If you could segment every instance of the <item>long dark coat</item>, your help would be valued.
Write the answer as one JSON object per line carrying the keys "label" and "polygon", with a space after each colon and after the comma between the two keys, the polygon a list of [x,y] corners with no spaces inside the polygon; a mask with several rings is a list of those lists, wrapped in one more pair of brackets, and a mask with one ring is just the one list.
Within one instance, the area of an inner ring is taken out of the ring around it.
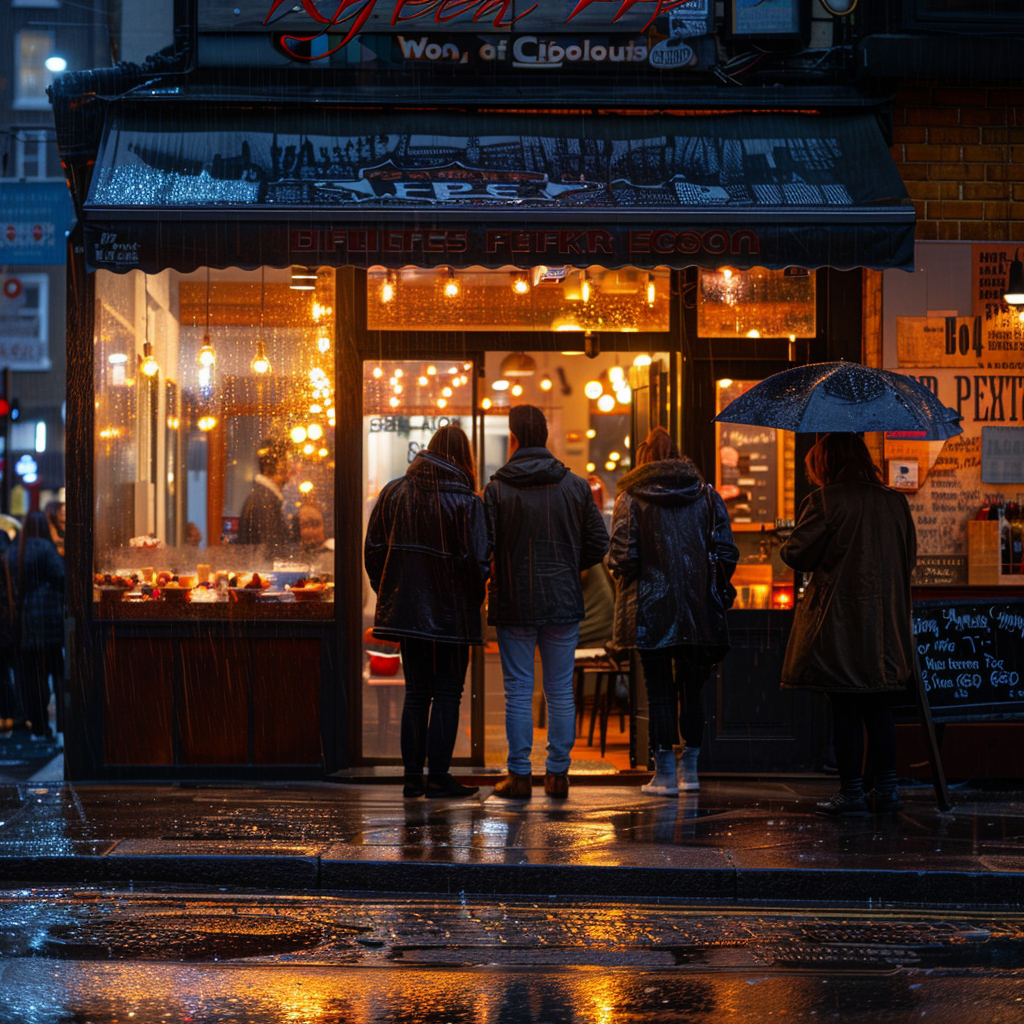
{"label": "long dark coat", "polygon": [[608,534],[587,481],[572,473],[545,448],[520,448],[492,477],[484,493],[488,531],[494,554],[494,575],[490,583],[488,622],[500,626],[537,626],[575,623],[583,620],[585,612],[580,572],[602,560],[608,548]]}
{"label": "long dark coat", "polygon": [[291,529],[283,511],[283,502],[267,487],[256,481],[243,506],[240,518],[237,542],[244,545],[258,545],[270,554],[281,554],[293,540]]}
{"label": "long dark coat", "polygon": [[812,493],[803,502],[795,529],[780,551],[783,561],[795,570],[813,573],[802,601],[798,604],[782,672],[782,686],[832,692],[862,693],[904,690],[914,674],[910,576],[916,562],[916,531],[906,496],[881,484],[843,478],[841,473],[839,480]]}
{"label": "long dark coat", "polygon": [[47,538],[29,537],[26,541],[23,574],[19,576],[19,554],[17,546],[11,545],[6,555],[9,564],[18,612],[16,631],[19,649],[37,651],[64,643],[64,618],[63,609],[65,565],[52,541]]}
{"label": "long dark coat", "polygon": [[364,550],[365,567],[374,591],[378,594],[374,628],[375,637],[394,640],[415,637],[458,643],[481,644],[481,612],[489,566],[489,553],[483,505],[464,472],[429,451],[420,451],[404,476],[385,485],[370,515]]}
{"label": "long dark coat", "polygon": [[658,461],[641,465],[620,479],[612,524],[611,545],[606,564],[618,581],[614,643],[616,647],[649,650],[681,645],[697,645],[714,650],[713,660],[720,660],[729,644],[724,591],[739,559],[724,503],[689,459]]}

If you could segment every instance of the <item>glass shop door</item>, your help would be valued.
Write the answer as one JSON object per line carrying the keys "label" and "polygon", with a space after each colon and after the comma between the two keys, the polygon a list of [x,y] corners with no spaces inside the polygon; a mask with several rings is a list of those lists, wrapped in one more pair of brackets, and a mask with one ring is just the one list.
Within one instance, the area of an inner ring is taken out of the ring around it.
{"label": "glass shop door", "polygon": [[[460,425],[472,441],[479,478],[482,467],[477,395],[476,360],[440,358],[433,359],[369,360],[363,362],[363,420],[362,427],[363,503],[362,516],[364,540],[371,511],[383,486],[404,474],[418,451],[426,448],[433,433],[446,424]],[[400,722],[405,689],[403,668],[398,645],[371,636],[377,599],[363,570],[362,617],[363,628],[360,691],[360,747],[355,759],[373,763],[400,763]],[[461,704],[459,729],[452,762],[457,765],[483,765],[483,661],[481,648],[474,647]]]}

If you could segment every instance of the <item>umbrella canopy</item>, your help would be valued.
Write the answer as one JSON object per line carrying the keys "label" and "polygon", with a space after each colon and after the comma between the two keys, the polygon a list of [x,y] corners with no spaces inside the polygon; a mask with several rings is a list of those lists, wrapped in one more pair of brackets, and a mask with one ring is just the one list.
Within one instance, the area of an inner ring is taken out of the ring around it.
{"label": "umbrella canopy", "polygon": [[719,421],[771,427],[802,433],[893,431],[918,433],[921,440],[944,440],[962,433],[957,411],[943,405],[927,387],[904,375],[845,362],[831,362],[801,366],[777,373],[757,384],[727,406],[715,419]]}

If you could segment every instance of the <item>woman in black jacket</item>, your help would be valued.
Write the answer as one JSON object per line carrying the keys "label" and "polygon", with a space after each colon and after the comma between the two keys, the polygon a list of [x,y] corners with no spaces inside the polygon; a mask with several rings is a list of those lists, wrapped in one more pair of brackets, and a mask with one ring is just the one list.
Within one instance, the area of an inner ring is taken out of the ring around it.
{"label": "woman in black jacket", "polygon": [[[656,427],[636,451],[637,467],[619,480],[607,566],[618,580],[614,645],[620,648],[637,647],[643,666],[648,696],[651,745],[655,753],[656,775],[641,791],[668,796],[699,789],[697,765],[705,724],[702,690],[714,666],[730,648],[725,612],[731,603],[731,577],[739,557],[723,502],[689,459],[683,458],[665,429]],[[677,771],[673,748],[679,737],[679,726],[686,746]]]}
{"label": "woman in black jacket", "polygon": [[[385,485],[370,516],[364,551],[366,570],[377,598],[373,636],[400,642],[406,689],[401,725],[401,748],[405,774],[404,796],[458,797],[476,794],[478,788],[463,786],[448,773],[457,735],[460,705],[471,645],[482,643],[480,610],[489,569],[487,535],[483,505],[474,491],[475,470],[470,442],[459,426],[440,427],[424,450],[418,453],[404,476]],[[423,780],[424,762],[430,767],[426,786]]]}
{"label": "woman in black jacket", "polygon": [[36,511],[28,514],[22,527],[17,555],[17,566],[10,565],[14,549],[8,549],[7,556],[12,577],[16,580],[16,676],[21,689],[26,718],[31,721],[32,739],[39,741],[52,738],[47,713],[50,693],[48,679],[54,673],[58,699],[60,694],[60,680],[57,674],[64,637],[63,601],[65,572],[64,563],[52,541],[48,520],[44,513]]}

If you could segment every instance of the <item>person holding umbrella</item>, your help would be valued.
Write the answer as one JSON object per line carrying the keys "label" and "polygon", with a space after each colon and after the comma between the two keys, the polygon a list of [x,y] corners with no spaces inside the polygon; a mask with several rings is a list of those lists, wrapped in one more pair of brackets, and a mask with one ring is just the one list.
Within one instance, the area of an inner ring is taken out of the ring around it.
{"label": "person holding umbrella", "polygon": [[867,816],[870,812],[864,786],[864,733],[874,772],[874,810],[879,813],[900,809],[896,775],[896,734],[891,705],[895,696],[905,693],[915,680],[910,577],[916,561],[916,530],[906,496],[885,486],[863,440],[854,433],[829,433],[816,443],[804,461],[809,479],[818,487],[802,503],[796,525],[780,551],[783,561],[795,570],[812,574],[802,601],[798,604],[782,670],[782,687],[816,690],[828,694],[832,709],[835,752],[840,776],[840,793],[816,805],[819,813],[830,816]]}

